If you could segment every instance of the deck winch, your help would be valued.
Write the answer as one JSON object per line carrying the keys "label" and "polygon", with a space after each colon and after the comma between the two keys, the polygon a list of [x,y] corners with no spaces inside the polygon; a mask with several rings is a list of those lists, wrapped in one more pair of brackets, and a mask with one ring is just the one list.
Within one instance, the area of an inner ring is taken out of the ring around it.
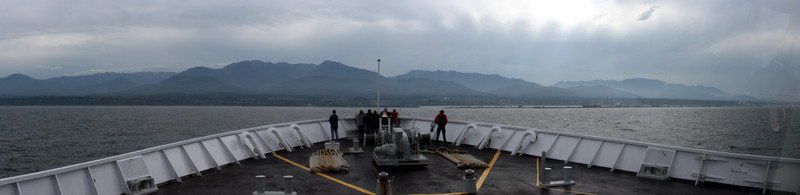
{"label": "deck winch", "polygon": [[429,160],[420,151],[421,145],[430,143],[430,134],[421,134],[419,130],[414,129],[410,130],[406,130],[401,128],[390,128],[385,125],[377,135],[370,135],[375,137],[375,141],[378,145],[373,152],[374,161],[376,165],[381,166],[425,166],[429,165]]}

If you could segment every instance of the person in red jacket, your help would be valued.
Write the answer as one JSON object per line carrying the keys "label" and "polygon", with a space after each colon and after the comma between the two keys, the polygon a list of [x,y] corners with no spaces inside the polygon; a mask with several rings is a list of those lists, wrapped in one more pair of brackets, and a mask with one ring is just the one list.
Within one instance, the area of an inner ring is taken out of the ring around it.
{"label": "person in red jacket", "polygon": [[445,115],[443,110],[440,110],[438,115],[435,117],[434,122],[435,123],[437,124],[436,134],[434,140],[434,141],[438,141],[440,132],[441,132],[445,144],[447,143],[446,138],[446,132],[445,127],[448,121],[447,118],[447,116]]}
{"label": "person in red jacket", "polygon": [[395,110],[397,109],[393,109],[393,110],[391,113],[390,111],[391,119],[392,126],[399,126],[398,124],[399,120],[398,122],[398,117],[399,113]]}

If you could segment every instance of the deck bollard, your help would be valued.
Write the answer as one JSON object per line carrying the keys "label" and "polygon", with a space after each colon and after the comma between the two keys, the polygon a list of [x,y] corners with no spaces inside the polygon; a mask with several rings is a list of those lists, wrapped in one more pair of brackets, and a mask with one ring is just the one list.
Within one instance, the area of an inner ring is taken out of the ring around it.
{"label": "deck bollard", "polygon": [[264,175],[257,175],[256,177],[258,181],[258,186],[257,190],[252,193],[254,195],[278,195],[297,194],[297,192],[293,192],[292,180],[293,176],[291,175],[287,175],[283,176],[284,180],[284,190],[282,191],[265,191],[266,180],[266,176]]}
{"label": "deck bollard", "polygon": [[542,177],[541,183],[544,184],[550,184],[550,174],[552,169],[548,167],[546,167],[545,169],[544,167],[543,179]]}
{"label": "deck bollard", "polygon": [[378,175],[378,181],[376,195],[391,195],[392,193],[391,187],[390,184],[392,180],[389,176],[387,172],[380,172]]}
{"label": "deck bollard", "polygon": [[571,177],[572,167],[570,166],[564,166],[562,172],[563,170],[563,175],[564,179],[563,180],[564,182],[568,182],[572,181]]}
{"label": "deck bollard", "polygon": [[358,138],[355,138],[353,141],[353,147],[355,151],[359,151],[361,150],[360,147],[360,143],[358,142],[360,142]]}
{"label": "deck bollard", "polygon": [[257,191],[252,194],[263,194],[265,191],[265,175],[258,175],[256,176],[255,176],[257,180]]}
{"label": "deck bollard", "polygon": [[293,190],[292,182],[293,176],[291,175],[285,175],[284,177],[283,175],[284,181],[284,193],[287,194],[292,194]]}
{"label": "deck bollard", "polygon": [[[538,171],[543,174],[539,175],[539,180],[541,180],[541,183],[539,184],[544,184],[549,183],[549,175],[545,175],[549,172],[544,171],[548,168],[545,167],[547,166],[546,161],[546,152],[542,150],[540,159],[539,160],[540,167]],[[546,183],[543,181],[547,181]]]}
{"label": "deck bollard", "polygon": [[468,169],[466,170],[465,171],[465,175],[462,179],[464,182],[464,191],[468,194],[476,194],[477,191],[476,186],[476,182],[477,178],[475,176],[475,171],[472,169]]}
{"label": "deck bollard", "polygon": [[546,167],[547,166],[546,159],[546,152],[544,151],[542,151],[541,160],[541,165],[542,167]]}

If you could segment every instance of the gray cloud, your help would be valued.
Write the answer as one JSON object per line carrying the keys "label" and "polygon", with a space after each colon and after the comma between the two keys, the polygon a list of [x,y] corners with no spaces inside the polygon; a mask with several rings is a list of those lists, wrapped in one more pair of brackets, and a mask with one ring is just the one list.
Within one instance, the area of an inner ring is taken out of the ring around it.
{"label": "gray cloud", "polygon": [[653,13],[654,13],[656,8],[658,8],[658,6],[653,6],[648,10],[644,12],[639,16],[638,21],[644,21],[651,17]]}
{"label": "gray cloud", "polygon": [[[193,1],[69,2],[42,0],[25,1],[0,1],[0,27],[0,77],[16,73],[24,73],[38,78],[91,73],[110,70],[181,71],[194,66],[209,66],[214,67],[242,60],[258,60],[297,63],[319,63],[325,60],[333,60],[361,68],[375,70],[375,59],[382,58],[382,75],[393,76],[415,69],[430,70],[451,70],[502,75],[545,84],[566,80],[618,79],[644,77],[685,84],[718,86],[727,90],[742,90],[744,79],[767,63],[754,63],[748,52],[767,57],[773,56],[785,29],[785,16],[780,13],[759,17],[765,22],[754,33],[744,28],[749,8],[748,1],[676,1],[660,2],[659,17],[651,17],[657,7],[648,2],[587,2],[593,4],[576,4],[554,2],[455,1],[406,1],[381,4],[365,1],[330,2],[324,1],[249,1],[243,2]],[[47,69],[43,67],[61,67],[61,69]]]}

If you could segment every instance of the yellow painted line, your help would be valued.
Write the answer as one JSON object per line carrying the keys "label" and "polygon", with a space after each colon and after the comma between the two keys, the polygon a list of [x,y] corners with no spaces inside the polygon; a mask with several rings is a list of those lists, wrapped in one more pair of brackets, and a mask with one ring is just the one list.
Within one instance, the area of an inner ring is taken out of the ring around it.
{"label": "yellow painted line", "polygon": [[501,152],[501,150],[498,150],[494,156],[492,160],[489,165],[489,167],[484,170],[480,178],[476,184],[476,190],[478,190],[479,191],[487,176],[493,166],[498,158]]}
{"label": "yellow painted line", "polygon": [[351,188],[359,191],[363,193],[371,195],[375,195],[376,194],[372,192],[359,187],[345,182],[329,176],[325,174],[321,173],[314,173],[328,179],[336,182]]}
{"label": "yellow painted line", "polygon": [[310,171],[310,169],[302,165],[296,163],[283,157],[278,155],[274,153],[272,153],[273,155],[274,156],[289,163],[301,168],[307,171]]}
{"label": "yellow painted line", "polygon": [[[376,194],[372,192],[359,187],[348,183],[337,179],[322,173],[314,173],[316,174],[323,177],[341,184],[343,185],[359,191],[363,193],[371,195],[375,195]],[[273,156],[274,156],[289,163],[301,168],[307,171],[310,171],[310,169],[304,166],[287,159],[272,152]]]}
{"label": "yellow painted line", "polygon": [[542,186],[540,185],[539,176],[539,169],[540,171],[539,164],[539,158],[536,158],[536,177],[536,184],[538,187],[552,190],[561,191],[565,192],[581,194],[592,195],[598,195],[596,194],[584,192],[575,191],[559,189]]}

